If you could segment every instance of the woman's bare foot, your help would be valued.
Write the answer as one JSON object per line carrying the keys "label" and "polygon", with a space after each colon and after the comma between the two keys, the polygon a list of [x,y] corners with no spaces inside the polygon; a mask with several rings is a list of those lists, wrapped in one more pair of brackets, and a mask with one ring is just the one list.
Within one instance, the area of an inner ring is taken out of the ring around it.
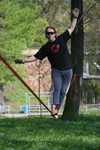
{"label": "woman's bare foot", "polygon": [[56,119],[60,118],[59,117],[58,114],[59,110],[58,105],[52,105],[51,109],[52,113],[52,116]]}
{"label": "woman's bare foot", "polygon": [[53,112],[52,116],[56,119],[60,118],[59,117],[57,113],[54,114]]}

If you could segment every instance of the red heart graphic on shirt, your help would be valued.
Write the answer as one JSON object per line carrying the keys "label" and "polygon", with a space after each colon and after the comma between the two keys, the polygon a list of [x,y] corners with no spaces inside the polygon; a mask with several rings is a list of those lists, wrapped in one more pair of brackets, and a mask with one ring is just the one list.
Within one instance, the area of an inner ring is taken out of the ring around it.
{"label": "red heart graphic on shirt", "polygon": [[55,44],[50,47],[50,48],[53,53],[58,53],[60,49],[60,45],[59,44]]}

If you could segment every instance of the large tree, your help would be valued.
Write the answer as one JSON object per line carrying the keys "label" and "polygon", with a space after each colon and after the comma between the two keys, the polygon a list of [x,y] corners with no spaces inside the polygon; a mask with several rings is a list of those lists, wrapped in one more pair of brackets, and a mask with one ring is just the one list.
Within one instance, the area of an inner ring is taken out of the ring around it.
{"label": "large tree", "polygon": [[76,7],[80,9],[80,15],[78,19],[79,24],[78,22],[76,29],[73,34],[72,36],[71,43],[72,62],[73,66],[73,77],[69,92],[68,93],[66,97],[66,101],[64,111],[62,117],[62,119],[66,120],[69,119],[67,120],[71,120],[75,118],[76,118],[79,113],[80,97],[80,91],[81,87],[80,83],[83,71],[83,56],[84,46],[84,42],[83,25],[83,17],[80,22],[79,20],[83,14],[83,0],[71,0],[71,10]]}

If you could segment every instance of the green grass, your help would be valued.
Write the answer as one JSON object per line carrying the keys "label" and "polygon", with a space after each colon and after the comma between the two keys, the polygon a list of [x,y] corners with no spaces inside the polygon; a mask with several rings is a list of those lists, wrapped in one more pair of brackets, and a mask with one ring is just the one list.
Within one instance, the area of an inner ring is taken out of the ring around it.
{"label": "green grass", "polygon": [[93,114],[93,112],[91,116],[91,114],[87,114],[81,115],[80,116],[76,121],[69,122],[65,122],[59,119],[60,120],[55,120],[51,118],[47,117],[41,117],[43,118],[38,117],[24,118],[20,119],[16,118],[4,118],[6,119],[2,118],[0,120],[0,150],[50,150],[100,150],[100,114]]}

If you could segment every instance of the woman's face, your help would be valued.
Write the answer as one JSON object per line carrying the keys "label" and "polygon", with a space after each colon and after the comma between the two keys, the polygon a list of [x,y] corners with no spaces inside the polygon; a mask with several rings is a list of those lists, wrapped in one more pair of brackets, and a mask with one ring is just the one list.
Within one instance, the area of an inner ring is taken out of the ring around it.
{"label": "woman's face", "polygon": [[51,41],[55,41],[56,39],[56,33],[52,28],[48,28],[46,34],[46,35],[49,41],[50,40]]}

